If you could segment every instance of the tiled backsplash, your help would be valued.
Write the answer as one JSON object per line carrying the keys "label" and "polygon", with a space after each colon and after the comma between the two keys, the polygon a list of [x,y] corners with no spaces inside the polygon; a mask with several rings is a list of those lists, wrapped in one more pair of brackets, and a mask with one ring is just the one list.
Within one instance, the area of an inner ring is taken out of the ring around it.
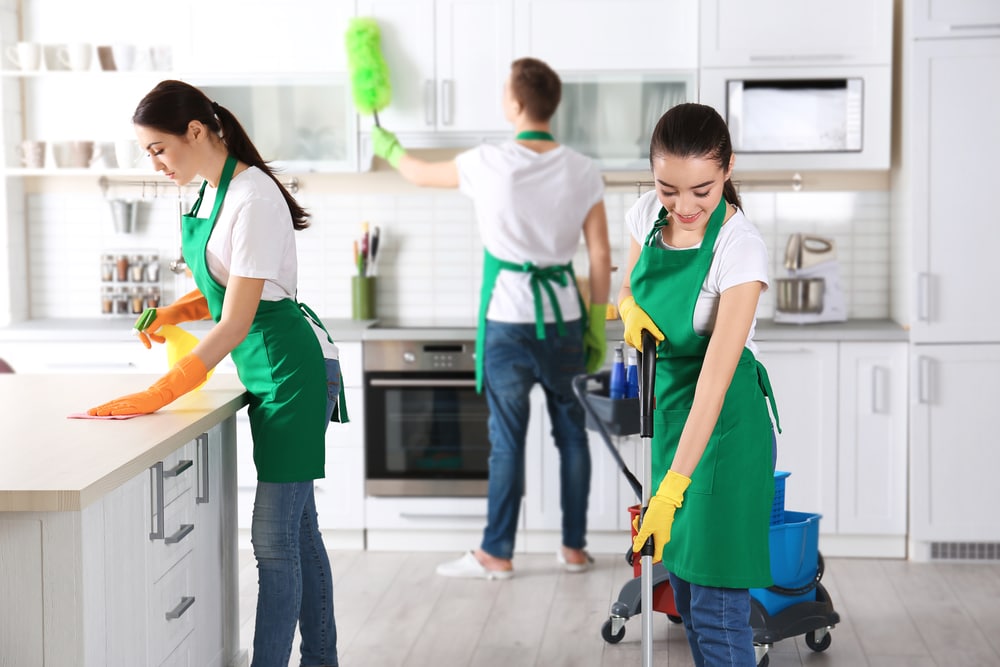
{"label": "tiled backsplash", "polygon": [[[377,315],[403,325],[425,326],[474,325],[478,305],[482,250],[470,200],[456,192],[432,190],[394,194],[337,194],[313,192],[304,187],[297,199],[312,212],[312,226],[296,235],[299,259],[299,298],[325,317],[350,318],[350,276],[354,274],[351,242],[360,235],[362,221],[380,226],[382,239],[377,266]],[[94,194],[31,194],[28,201],[29,285],[32,318],[100,316],[100,260],[103,252],[158,252],[164,265],[161,272],[165,303],[192,288],[192,280],[171,274],[165,266],[178,255],[179,243],[177,199],[171,195],[145,198],[136,233],[115,234],[107,200]],[[772,278],[784,275],[784,246],[790,233],[805,232],[834,238],[841,265],[850,318],[880,318],[889,316],[889,193],[880,191],[857,192],[743,192],[744,210],[765,236],[771,258]],[[624,268],[629,238],[622,219],[636,197],[636,192],[615,190],[605,196],[614,264]],[[758,313],[760,317],[771,317],[774,306],[772,291],[764,294]],[[587,276],[586,249],[582,242],[575,263],[577,276]],[[620,271],[612,279],[612,300],[622,280]]]}

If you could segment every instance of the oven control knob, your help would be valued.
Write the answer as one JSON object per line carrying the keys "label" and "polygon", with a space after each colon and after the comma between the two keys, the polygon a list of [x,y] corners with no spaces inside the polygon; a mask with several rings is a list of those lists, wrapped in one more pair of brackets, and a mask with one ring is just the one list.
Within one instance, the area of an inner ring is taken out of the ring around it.
{"label": "oven control knob", "polygon": [[416,360],[416,356],[411,352],[403,352],[403,360],[407,363],[414,363]]}

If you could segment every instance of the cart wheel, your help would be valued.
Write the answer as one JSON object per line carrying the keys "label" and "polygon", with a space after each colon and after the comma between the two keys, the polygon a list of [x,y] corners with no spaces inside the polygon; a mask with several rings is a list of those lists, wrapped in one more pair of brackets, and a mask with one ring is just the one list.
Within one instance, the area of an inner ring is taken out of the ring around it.
{"label": "cart wheel", "polygon": [[831,645],[832,637],[830,633],[826,632],[821,639],[817,641],[815,631],[811,631],[805,634],[806,645],[812,650],[817,652],[821,652],[827,649]]}
{"label": "cart wheel", "polygon": [[677,615],[673,615],[667,614],[667,616],[668,620],[675,624],[680,624],[683,622],[681,617]]}
{"label": "cart wheel", "polygon": [[614,644],[618,643],[624,638],[625,632],[625,626],[621,627],[618,633],[612,633],[612,623],[609,618],[602,626],[601,631],[601,636],[607,643]]}
{"label": "cart wheel", "polygon": [[759,663],[758,662],[758,667],[768,667],[769,663],[769,655],[765,654],[761,659]]}

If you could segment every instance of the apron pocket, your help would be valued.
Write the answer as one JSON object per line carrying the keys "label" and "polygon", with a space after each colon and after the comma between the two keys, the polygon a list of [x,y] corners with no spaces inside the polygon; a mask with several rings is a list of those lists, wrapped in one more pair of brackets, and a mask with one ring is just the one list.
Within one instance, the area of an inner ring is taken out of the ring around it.
{"label": "apron pocket", "polygon": [[[720,436],[719,423],[712,434],[699,462],[691,476],[691,483],[687,491],[688,493],[709,494],[713,493]],[[689,414],[689,410],[654,410],[654,443],[666,443],[667,451],[675,454],[678,443]],[[654,467],[653,474],[655,479],[662,479],[670,465],[670,460],[657,461],[658,457],[654,455],[653,461]]]}
{"label": "apron pocket", "polygon": [[272,375],[272,366],[264,340],[263,332],[258,331],[249,333],[244,340],[232,351],[231,356],[237,368],[239,378],[249,392],[263,401],[273,400],[276,385]]}

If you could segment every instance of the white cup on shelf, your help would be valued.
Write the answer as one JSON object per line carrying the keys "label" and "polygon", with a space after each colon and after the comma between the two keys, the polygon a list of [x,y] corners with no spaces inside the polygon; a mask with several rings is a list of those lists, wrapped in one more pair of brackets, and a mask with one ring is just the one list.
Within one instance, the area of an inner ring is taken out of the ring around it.
{"label": "white cup on shelf", "polygon": [[91,44],[87,43],[71,43],[59,48],[58,55],[60,62],[72,71],[85,71],[90,70],[93,56],[93,48]]}
{"label": "white cup on shelf", "polygon": [[26,168],[43,168],[45,164],[46,146],[45,141],[33,140],[26,140],[17,145],[17,150],[22,166]]}
{"label": "white cup on shelf", "polygon": [[32,42],[18,42],[7,47],[6,52],[8,59],[22,71],[34,71],[40,68],[42,60],[42,48],[40,44]]}
{"label": "white cup on shelf", "polygon": [[136,53],[135,44],[117,43],[112,45],[112,54],[116,69],[120,71],[128,71],[133,69],[135,63]]}
{"label": "white cup on shelf", "polygon": [[114,142],[114,146],[117,166],[121,169],[134,169],[138,168],[138,164],[142,157],[142,151],[135,139],[121,139]]}

